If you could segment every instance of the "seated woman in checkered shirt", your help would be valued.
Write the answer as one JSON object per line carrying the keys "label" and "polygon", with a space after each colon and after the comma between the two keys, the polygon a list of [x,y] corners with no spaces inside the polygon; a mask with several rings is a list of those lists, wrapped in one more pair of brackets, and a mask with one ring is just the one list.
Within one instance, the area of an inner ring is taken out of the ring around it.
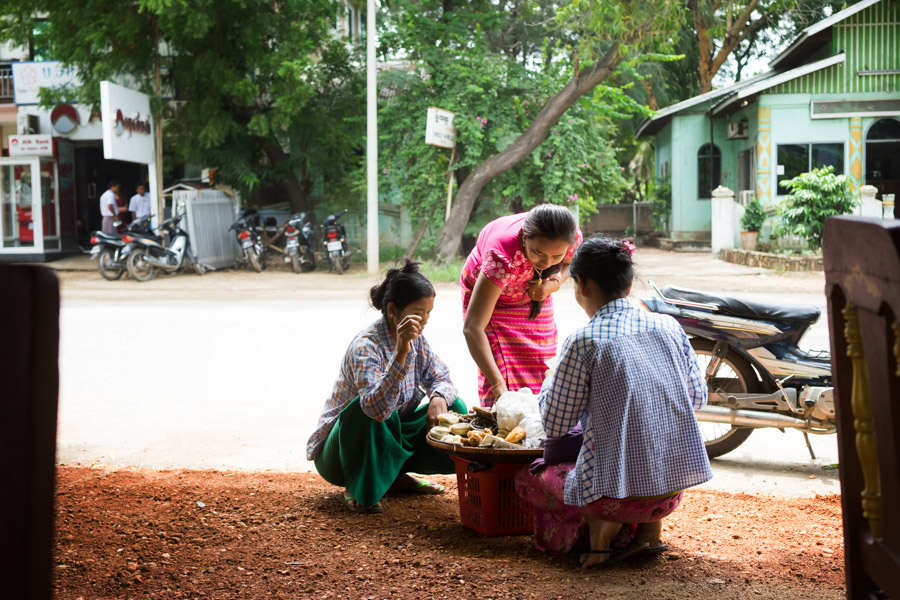
{"label": "seated woman in checkered shirt", "polygon": [[[583,568],[607,567],[636,554],[658,554],[667,548],[660,540],[661,521],[680,504],[683,490],[710,480],[712,474],[693,410],[701,408],[707,401],[707,387],[685,332],[673,318],[641,310],[627,301],[634,275],[632,243],[598,237],[584,242],[576,251],[569,270],[575,284],[576,299],[591,320],[568,337],[561,350],[557,368],[545,381],[540,396],[543,425],[548,436],[544,461],[517,473],[517,489],[535,508],[535,547],[553,553],[587,550],[576,559]],[[569,456],[558,456],[560,445],[570,445]]]}
{"label": "seated woman in checkered shirt", "polygon": [[[390,490],[424,494],[443,493],[443,486],[409,474],[448,474],[456,472],[448,456],[427,445],[425,435],[436,423],[438,415],[451,410],[464,414],[468,411],[450,379],[448,367],[433,351],[422,334],[434,304],[435,291],[430,281],[418,271],[418,263],[407,261],[402,268],[389,270],[383,282],[370,290],[371,305],[382,312],[382,317],[356,336],[345,353],[338,378],[321,414],[317,428],[308,441],[307,455],[325,480],[346,490],[338,497],[346,507],[356,512],[379,513],[384,510],[379,500]],[[428,402],[420,406],[423,396],[427,392]]]}

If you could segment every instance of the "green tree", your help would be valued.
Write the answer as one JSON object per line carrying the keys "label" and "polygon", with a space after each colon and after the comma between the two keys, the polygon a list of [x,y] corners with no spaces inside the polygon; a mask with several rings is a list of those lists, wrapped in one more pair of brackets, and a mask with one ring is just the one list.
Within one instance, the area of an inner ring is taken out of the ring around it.
{"label": "green tree", "polygon": [[[338,156],[349,157],[360,139],[350,139],[357,108],[342,93],[335,93],[333,81],[350,82],[350,97],[354,96],[356,74],[345,51],[330,42],[332,25],[341,4],[334,0],[285,0],[276,3],[262,0],[8,0],[3,3],[0,37],[13,43],[29,44],[36,14],[47,20],[39,35],[46,55],[78,69],[82,83],[79,89],[61,91],[70,100],[97,104],[100,80],[127,78],[132,86],[152,95],[156,108],[166,112],[168,134],[180,158],[218,167],[224,181],[245,188],[284,182],[293,210],[308,209],[313,169],[342,163],[326,153],[323,160],[314,161],[314,144],[304,137],[312,123],[316,132],[328,134],[345,128],[347,134],[324,135],[320,148],[339,146]],[[170,74],[161,88],[154,85],[154,74],[161,54]],[[177,91],[177,106],[161,100],[165,89]],[[352,112],[331,111],[331,101]],[[46,103],[59,99],[59,94],[45,96]]]}
{"label": "green tree", "polygon": [[829,217],[848,214],[856,207],[857,201],[851,178],[847,175],[835,175],[833,167],[829,165],[800,175],[784,182],[783,185],[791,190],[791,194],[783,204],[778,207],[783,221],[782,227],[786,231],[806,239],[811,249],[820,249],[825,222]]}
{"label": "green tree", "polygon": [[[386,40],[392,49],[402,48],[416,69],[425,64],[424,73],[418,73],[430,86],[443,108],[448,100],[443,86],[454,88],[453,80],[463,82],[469,77],[485,73],[485,78],[462,90],[457,126],[462,153],[454,169],[462,181],[436,247],[439,260],[448,261],[454,257],[475,207],[485,198],[508,201],[510,207],[527,206],[536,201],[578,202],[586,197],[576,191],[578,185],[590,183],[595,190],[599,181],[623,183],[621,172],[603,127],[629,107],[642,110],[617,87],[600,85],[621,68],[638,65],[642,50],[666,47],[680,19],[680,8],[675,2],[598,2],[594,0],[575,0],[560,7],[537,1],[471,2],[397,0]],[[439,186],[447,160],[431,173],[431,180]],[[510,15],[527,21],[524,27],[513,27]],[[422,128],[425,115],[413,117]],[[436,151],[419,149],[421,155]]]}

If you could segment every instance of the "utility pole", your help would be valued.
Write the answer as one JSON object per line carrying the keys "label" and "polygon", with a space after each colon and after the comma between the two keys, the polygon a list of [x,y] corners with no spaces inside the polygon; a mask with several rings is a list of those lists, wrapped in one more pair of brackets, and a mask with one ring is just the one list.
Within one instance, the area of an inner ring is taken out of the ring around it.
{"label": "utility pole", "polygon": [[153,183],[156,190],[158,220],[157,225],[164,220],[164,212],[165,202],[163,192],[163,184],[162,173],[163,165],[162,104],[162,92],[160,66],[160,44],[158,18],[154,18],[155,38],[154,83],[154,90],[159,104],[155,113],[154,123],[155,143],[155,169],[148,175],[154,179]]}
{"label": "utility pole", "polygon": [[366,151],[367,173],[367,266],[369,274],[376,274],[379,269],[379,229],[378,225],[377,124],[377,81],[376,58],[376,7],[375,0],[367,0],[367,59],[366,63],[367,79],[367,147]]}

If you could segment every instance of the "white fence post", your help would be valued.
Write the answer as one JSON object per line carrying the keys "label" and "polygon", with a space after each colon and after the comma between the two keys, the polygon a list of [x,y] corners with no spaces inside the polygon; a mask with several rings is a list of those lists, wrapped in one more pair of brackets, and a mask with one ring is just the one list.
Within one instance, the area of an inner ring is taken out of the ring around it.
{"label": "white fence post", "polygon": [[882,209],[881,202],[875,199],[878,191],[875,186],[867,185],[859,187],[860,197],[860,204],[857,211],[859,216],[867,217],[882,218]]}
{"label": "white fence post", "polygon": [[712,193],[711,239],[712,253],[717,256],[722,249],[732,249],[738,246],[739,232],[738,222],[742,213],[738,208],[734,200],[735,195],[733,191],[720,185]]}

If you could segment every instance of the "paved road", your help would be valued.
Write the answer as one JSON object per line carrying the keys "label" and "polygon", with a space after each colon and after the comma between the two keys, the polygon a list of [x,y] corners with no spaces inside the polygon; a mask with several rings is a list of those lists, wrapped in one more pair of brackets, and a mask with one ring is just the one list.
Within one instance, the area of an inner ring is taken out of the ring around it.
{"label": "paved road", "polygon": [[[354,334],[378,316],[365,304],[365,292],[375,280],[354,272],[342,277],[322,273],[296,275],[278,270],[259,274],[236,271],[205,276],[179,275],[144,284],[129,281],[105,282],[94,272],[63,272],[59,462],[123,467],[310,470],[304,446],[333,382],[342,352]],[[838,462],[834,436],[812,438],[818,459],[811,461],[800,433],[758,430],[740,449],[716,461],[711,488],[792,496],[840,491],[836,472],[821,467]],[[822,274],[775,274],[716,261],[703,254],[677,254],[643,249],[640,254],[643,281],[636,283],[634,295],[646,295],[645,280],[686,285],[710,291],[735,292],[752,298],[818,305],[824,310]],[[426,336],[448,364],[465,400],[475,398],[475,367],[462,341],[459,293],[454,284],[441,284]],[[575,302],[570,284],[556,298],[561,336],[587,319]],[[828,348],[827,324],[822,319],[807,336],[807,347]]]}

